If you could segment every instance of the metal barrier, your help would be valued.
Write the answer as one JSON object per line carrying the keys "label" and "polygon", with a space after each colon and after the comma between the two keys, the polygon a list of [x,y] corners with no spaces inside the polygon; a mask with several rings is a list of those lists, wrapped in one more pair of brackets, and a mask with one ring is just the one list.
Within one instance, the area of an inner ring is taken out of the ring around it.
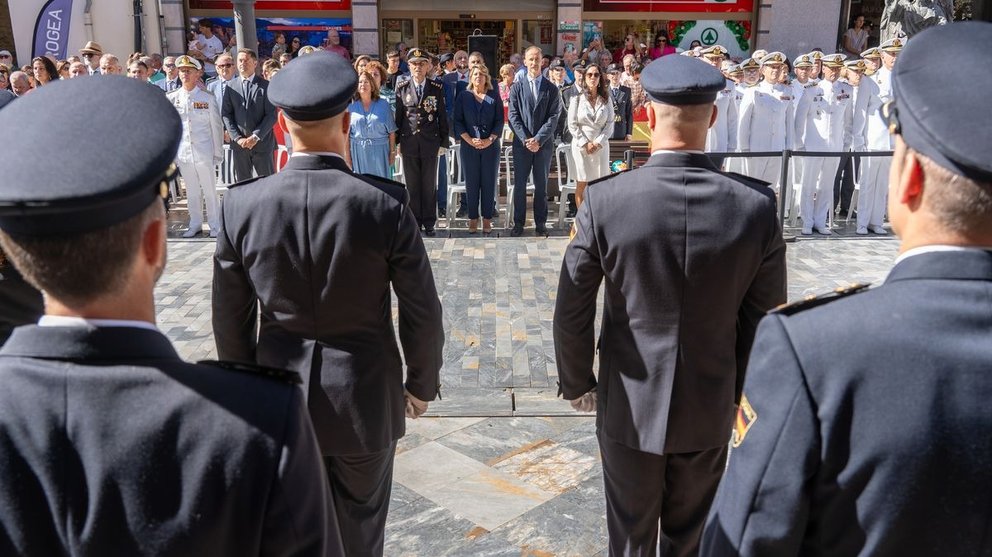
{"label": "metal barrier", "polygon": [[[856,159],[875,157],[889,157],[893,156],[893,151],[860,151],[838,152],[804,151],[784,150],[783,151],[715,152],[706,152],[708,156],[725,160],[735,158],[740,159],[781,157],[780,180],[781,187],[785,188],[789,181],[790,162],[792,158],[816,157],[823,158],[844,158],[849,157]],[[649,159],[650,151],[642,151],[630,149],[624,152],[624,158],[628,168],[633,168],[637,154],[647,153]],[[780,224],[784,226],[785,222],[785,210],[787,203],[782,198],[782,194],[780,191],[778,205]]]}

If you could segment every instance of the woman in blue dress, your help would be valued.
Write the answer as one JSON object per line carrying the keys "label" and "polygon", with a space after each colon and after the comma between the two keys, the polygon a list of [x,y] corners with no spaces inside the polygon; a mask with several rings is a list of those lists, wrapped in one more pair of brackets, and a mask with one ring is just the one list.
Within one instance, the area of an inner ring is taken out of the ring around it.
{"label": "woman in blue dress", "polygon": [[460,158],[464,171],[469,218],[469,234],[478,233],[478,225],[480,201],[483,221],[483,233],[488,236],[492,230],[492,220],[495,210],[495,197],[500,151],[500,139],[504,125],[504,115],[503,104],[498,91],[494,91],[488,69],[483,65],[473,67],[469,73],[469,82],[467,88],[456,96],[453,118],[455,135],[460,139]]}
{"label": "woman in blue dress", "polygon": [[379,88],[373,75],[367,70],[359,74],[357,99],[349,105],[350,121],[349,140],[351,166],[354,172],[374,175],[390,179],[392,175],[390,165],[395,155],[395,133],[397,129],[392,111],[387,101],[379,97]]}

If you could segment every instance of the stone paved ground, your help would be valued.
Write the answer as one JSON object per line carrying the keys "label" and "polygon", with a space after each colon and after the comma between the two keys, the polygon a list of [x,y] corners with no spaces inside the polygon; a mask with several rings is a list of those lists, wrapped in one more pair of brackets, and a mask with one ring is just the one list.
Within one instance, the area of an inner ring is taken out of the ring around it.
{"label": "stone paved ground", "polygon": [[[559,266],[567,239],[560,236],[547,239],[471,238],[457,230],[451,238],[426,239],[444,309],[446,337],[442,378],[444,400],[431,403],[429,417],[408,422],[408,432],[398,445],[385,554],[391,556],[498,556],[605,555],[606,532],[601,470],[592,417],[576,415],[565,402],[555,398],[555,368],[551,324]],[[159,324],[187,359],[214,358],[209,303],[213,242],[205,238],[170,241],[170,264],[158,287]],[[854,281],[882,282],[899,246],[894,238],[854,237],[847,228],[841,235],[826,239],[802,239],[788,246],[790,300]],[[173,234],[183,229],[174,216]],[[836,326],[856,326],[853,320]]]}

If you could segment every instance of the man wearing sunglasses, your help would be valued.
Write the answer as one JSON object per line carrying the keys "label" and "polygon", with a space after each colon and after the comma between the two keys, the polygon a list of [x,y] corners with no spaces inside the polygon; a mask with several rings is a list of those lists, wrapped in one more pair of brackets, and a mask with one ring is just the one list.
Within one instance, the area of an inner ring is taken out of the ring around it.
{"label": "man wearing sunglasses", "polygon": [[[888,211],[893,228],[901,239],[900,254],[883,285],[848,297],[857,287],[802,301],[774,311],[761,322],[748,368],[734,449],[707,524],[701,554],[705,556],[868,555],[881,556],[989,555],[992,551],[989,529],[992,495],[992,442],[989,438],[992,346],[992,167],[992,135],[987,133],[992,121],[984,92],[992,88],[992,73],[963,74],[959,68],[987,65],[987,51],[978,46],[992,44],[992,23],[960,22],[924,30],[907,42],[891,79],[894,98],[883,112],[895,144],[888,185]],[[942,102],[948,91],[955,91],[953,102]]]}

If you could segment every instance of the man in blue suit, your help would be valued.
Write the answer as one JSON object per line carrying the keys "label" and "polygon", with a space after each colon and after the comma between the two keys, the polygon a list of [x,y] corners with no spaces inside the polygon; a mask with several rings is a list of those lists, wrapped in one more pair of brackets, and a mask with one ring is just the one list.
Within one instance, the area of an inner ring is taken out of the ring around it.
{"label": "man in blue suit", "polygon": [[[987,53],[976,45],[992,45],[992,23],[962,22],[925,30],[908,41],[891,76],[894,98],[882,110],[895,142],[888,193],[888,214],[902,243],[896,263],[882,286],[847,297],[841,293],[797,303],[774,312],[761,322],[749,362],[729,466],[714,503],[703,538],[702,556],[860,555],[886,556],[991,555],[992,439],[987,433],[992,420],[992,341],[992,173],[990,117],[984,92],[992,88],[992,76],[986,72],[965,78],[957,68],[987,64]],[[948,90],[955,91],[952,103],[933,103]],[[854,318],[853,326],[836,326]]]}
{"label": "man in blue suit", "polygon": [[547,183],[554,146],[553,140],[561,110],[561,97],[556,87],[549,81],[541,76],[541,62],[543,53],[539,47],[531,46],[525,52],[525,63],[527,74],[524,79],[515,81],[510,90],[509,122],[514,134],[513,145],[514,175],[514,226],[510,235],[516,237],[521,236],[526,218],[526,185],[532,172],[535,186],[534,201],[534,218],[538,237],[547,235],[546,221],[548,212],[547,197]]}

